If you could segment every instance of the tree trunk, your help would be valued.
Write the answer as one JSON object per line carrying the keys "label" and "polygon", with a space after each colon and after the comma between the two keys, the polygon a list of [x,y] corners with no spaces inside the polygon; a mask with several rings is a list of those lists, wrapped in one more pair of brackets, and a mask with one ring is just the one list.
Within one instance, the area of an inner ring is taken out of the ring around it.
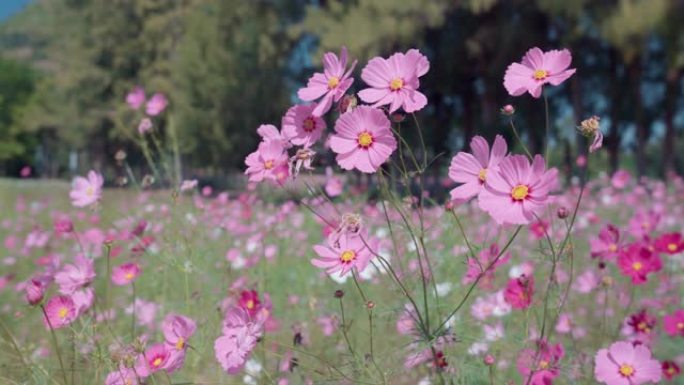
{"label": "tree trunk", "polygon": [[634,122],[636,126],[636,142],[635,152],[637,173],[639,178],[645,175],[646,171],[646,162],[647,162],[645,150],[648,138],[648,128],[644,121],[644,108],[640,85],[641,85],[642,69],[641,57],[637,56],[629,65],[629,82],[632,93],[632,104],[634,112]]}
{"label": "tree trunk", "polygon": [[619,152],[621,137],[619,127],[621,100],[621,91],[620,87],[622,80],[619,75],[620,73],[619,68],[620,64],[617,52],[612,50],[610,54],[611,72],[615,77],[610,81],[610,125],[609,132],[606,138],[605,143],[609,158],[609,169],[611,175],[615,173],[619,167]]}
{"label": "tree trunk", "polygon": [[677,69],[669,70],[666,76],[665,107],[665,115],[664,119],[665,125],[665,134],[663,138],[662,175],[666,181],[668,175],[675,172],[675,143],[676,139],[674,122],[677,100],[679,94],[681,70]]}

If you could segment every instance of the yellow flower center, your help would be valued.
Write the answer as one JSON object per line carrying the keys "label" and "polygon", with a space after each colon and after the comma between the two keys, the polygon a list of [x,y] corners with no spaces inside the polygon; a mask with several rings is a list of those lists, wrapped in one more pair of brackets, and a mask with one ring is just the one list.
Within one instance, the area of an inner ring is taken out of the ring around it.
{"label": "yellow flower center", "polygon": [[329,78],[327,84],[329,89],[333,89],[337,87],[340,81],[341,80],[337,77],[333,76],[334,77]]}
{"label": "yellow flower center", "polygon": [[640,262],[634,262],[632,266],[635,271],[639,271],[643,268],[643,264]]}
{"label": "yellow flower center", "polygon": [[684,322],[681,322],[677,323],[677,329],[682,330],[684,330]]}
{"label": "yellow flower center", "polygon": [[511,193],[511,197],[516,201],[521,201],[525,199],[529,194],[529,190],[528,186],[524,185],[517,185],[512,189]]}
{"label": "yellow flower center", "polygon": [[677,371],[673,368],[675,367],[669,367],[666,371],[668,375],[674,375],[676,372]]}
{"label": "yellow flower center", "polygon": [[86,188],[86,195],[89,196],[93,196],[94,194],[94,189],[90,186]]}
{"label": "yellow flower center", "polygon": [[272,160],[268,160],[264,162],[264,169],[269,170],[273,168],[274,166],[274,161]]}
{"label": "yellow flower center", "polygon": [[185,342],[183,338],[181,337],[180,336],[175,346],[177,350],[182,350],[184,348],[185,344]]}
{"label": "yellow flower center", "polygon": [[250,299],[246,302],[246,306],[248,309],[252,309],[256,306],[255,305],[254,301]]}
{"label": "yellow flower center", "polygon": [[487,169],[485,168],[484,168],[479,171],[478,177],[481,182],[485,182],[486,180]]}
{"label": "yellow flower center", "polygon": [[539,368],[542,369],[547,369],[549,366],[549,362],[545,360],[541,360],[539,363]]}
{"label": "yellow flower center", "polygon": [[316,126],[316,123],[313,117],[307,117],[303,122],[303,123],[302,127],[305,132],[309,133],[315,130]]}
{"label": "yellow flower center", "polygon": [[64,319],[67,315],[69,311],[66,307],[63,307],[59,309],[58,314],[59,318],[60,318]]}
{"label": "yellow flower center", "polygon": [[354,251],[350,250],[347,250],[343,252],[340,257],[340,260],[345,263],[348,263],[352,261],[356,258],[356,255]]}
{"label": "yellow flower center", "polygon": [[131,280],[134,278],[134,274],[131,272],[129,272],[125,274],[125,278],[130,281]]}
{"label": "yellow flower center", "polygon": [[390,90],[393,91],[397,91],[403,88],[404,83],[402,79],[400,78],[394,78],[390,83]]}
{"label": "yellow flower center", "polygon": [[620,366],[619,371],[620,374],[625,377],[631,377],[634,373],[635,370],[634,369],[631,365],[625,364],[624,364]]}
{"label": "yellow flower center", "polygon": [[359,135],[357,139],[358,145],[362,148],[366,149],[370,147],[372,145],[373,141],[373,136],[369,133],[365,131],[360,134]]}
{"label": "yellow flower center", "polygon": [[642,229],[646,229],[645,230],[650,228],[650,223],[648,222],[643,222],[641,225]]}
{"label": "yellow flower center", "polygon": [[642,321],[637,326],[638,329],[646,333],[650,333],[650,329],[646,323]]}
{"label": "yellow flower center", "polygon": [[617,250],[617,245],[615,244],[610,244],[608,248],[610,252],[616,252]]}
{"label": "yellow flower center", "polygon": [[668,244],[667,249],[671,252],[673,252],[677,250],[677,244],[673,243],[669,243],[671,244]]}
{"label": "yellow flower center", "polygon": [[548,73],[546,70],[540,69],[535,70],[535,71],[533,76],[535,80],[541,80],[545,79],[548,75]]}
{"label": "yellow flower center", "polygon": [[158,357],[157,358],[153,360],[152,365],[152,366],[156,367],[160,366],[162,362],[162,358]]}

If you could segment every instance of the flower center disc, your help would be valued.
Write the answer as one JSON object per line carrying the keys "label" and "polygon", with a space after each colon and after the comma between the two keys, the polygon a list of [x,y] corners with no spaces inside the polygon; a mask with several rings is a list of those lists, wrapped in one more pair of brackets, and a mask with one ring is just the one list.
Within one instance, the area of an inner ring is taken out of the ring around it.
{"label": "flower center disc", "polygon": [[334,77],[329,78],[327,84],[329,89],[333,89],[337,87],[340,81],[338,77],[332,76]]}
{"label": "flower center disc", "polygon": [[484,183],[486,180],[487,169],[485,168],[484,168],[479,171],[478,177],[480,181],[480,182]]}
{"label": "flower center disc", "polygon": [[365,149],[369,148],[372,144],[373,142],[373,138],[371,134],[367,132],[362,132],[358,137],[357,141],[359,146]]}
{"label": "flower center disc", "polygon": [[640,271],[643,267],[643,266],[641,262],[634,262],[632,266],[635,271]]}
{"label": "flower center disc", "polygon": [[64,318],[66,317],[68,313],[68,309],[66,308],[61,308],[58,312],[58,316],[63,319]]}
{"label": "flower center disc", "polygon": [[632,376],[634,372],[634,368],[630,365],[626,364],[624,364],[620,366],[619,371],[620,374],[625,377],[630,377]]}
{"label": "flower center disc", "polygon": [[356,258],[356,255],[354,251],[350,250],[347,250],[343,252],[340,257],[340,260],[345,263],[348,263],[352,261]]}
{"label": "flower center disc", "polygon": [[390,90],[393,91],[397,91],[403,88],[403,84],[404,84],[403,80],[400,78],[396,78],[390,81]]}
{"label": "flower center disc", "polygon": [[668,244],[667,249],[672,252],[676,251],[677,247],[678,246],[674,243],[670,243],[672,244]]}
{"label": "flower center disc", "polygon": [[523,201],[529,194],[529,190],[528,186],[524,185],[517,185],[512,189],[511,193],[511,197],[516,201]]}
{"label": "flower center disc", "polygon": [[274,161],[272,160],[268,160],[264,162],[264,168],[267,170],[269,170],[273,168],[274,166]]}
{"label": "flower center disc", "polygon": [[548,75],[548,73],[546,70],[540,69],[535,70],[535,71],[533,76],[535,80],[541,80],[545,79]]}
{"label": "flower center disc", "polygon": [[302,127],[305,132],[309,133],[315,130],[316,126],[316,124],[313,118],[314,117],[307,117],[303,122],[303,127]]}

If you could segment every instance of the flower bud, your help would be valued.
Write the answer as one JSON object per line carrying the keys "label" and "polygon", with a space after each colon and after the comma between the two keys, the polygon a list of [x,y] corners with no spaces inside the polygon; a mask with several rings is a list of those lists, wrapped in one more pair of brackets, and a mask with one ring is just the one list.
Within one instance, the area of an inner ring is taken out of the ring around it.
{"label": "flower bud", "polygon": [[63,218],[59,218],[54,221],[54,231],[57,233],[71,233],[73,230],[73,222],[67,217],[61,217]]}
{"label": "flower bud", "polygon": [[31,279],[27,284],[25,288],[25,298],[28,303],[33,306],[38,304],[42,301],[44,297],[45,289],[44,285],[39,281],[35,279]]}
{"label": "flower bud", "polygon": [[560,219],[564,219],[568,217],[569,215],[569,210],[565,207],[559,207],[557,211],[557,217]]}
{"label": "flower bud", "polygon": [[490,366],[494,364],[495,363],[495,359],[493,355],[489,354],[488,354],[484,357],[483,361],[485,365]]}
{"label": "flower bud", "polygon": [[339,289],[335,291],[334,296],[336,298],[343,298],[344,296],[344,291]]}
{"label": "flower bud", "polygon": [[366,304],[366,305],[368,309],[372,309],[376,306],[375,305],[373,301],[368,301]]}
{"label": "flower bud", "polygon": [[508,104],[504,106],[500,110],[502,114],[506,116],[510,116],[514,114],[515,112],[515,110],[513,106],[509,104]]}

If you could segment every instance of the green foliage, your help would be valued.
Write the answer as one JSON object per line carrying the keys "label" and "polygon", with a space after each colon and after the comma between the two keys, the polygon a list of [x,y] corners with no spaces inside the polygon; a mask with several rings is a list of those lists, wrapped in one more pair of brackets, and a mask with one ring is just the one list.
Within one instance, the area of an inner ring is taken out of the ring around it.
{"label": "green foliage", "polygon": [[17,115],[17,110],[29,97],[34,88],[35,74],[33,70],[24,64],[9,60],[4,59],[0,59],[0,161],[2,161],[24,155],[30,142],[27,138],[23,137],[13,124]]}

